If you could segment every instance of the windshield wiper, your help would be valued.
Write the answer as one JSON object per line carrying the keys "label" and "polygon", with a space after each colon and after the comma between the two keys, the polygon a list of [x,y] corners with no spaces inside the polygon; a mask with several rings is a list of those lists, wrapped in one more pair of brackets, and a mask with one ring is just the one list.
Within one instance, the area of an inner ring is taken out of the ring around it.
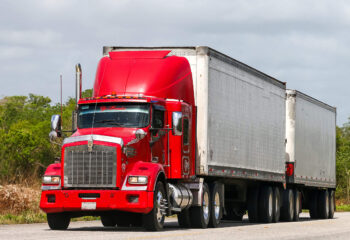
{"label": "windshield wiper", "polygon": [[106,119],[106,120],[95,121],[95,123],[108,123],[112,125],[115,125],[119,126],[123,125],[119,123],[114,120],[110,119]]}

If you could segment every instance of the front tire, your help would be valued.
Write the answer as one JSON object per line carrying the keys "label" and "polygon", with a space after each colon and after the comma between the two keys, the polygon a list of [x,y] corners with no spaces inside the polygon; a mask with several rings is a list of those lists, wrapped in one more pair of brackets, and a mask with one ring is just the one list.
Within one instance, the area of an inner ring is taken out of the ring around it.
{"label": "front tire", "polygon": [[47,216],[48,224],[51,230],[66,230],[68,227],[70,223],[70,216],[66,213],[48,213]]}
{"label": "front tire", "polygon": [[202,202],[202,206],[195,206],[190,208],[190,213],[191,223],[192,227],[197,228],[207,228],[209,223],[210,215],[210,195],[208,187],[206,183],[203,183]]}
{"label": "front tire", "polygon": [[165,198],[166,200],[166,196],[163,183],[161,182],[157,182],[156,187],[154,192],[153,203],[153,208],[149,213],[144,215],[143,218],[144,228],[145,226],[146,230],[153,231],[158,231],[162,230],[164,226],[165,214],[165,209],[161,208],[164,203]]}
{"label": "front tire", "polygon": [[111,215],[102,215],[101,218],[101,222],[104,227],[114,227],[116,226],[116,222],[113,216]]}

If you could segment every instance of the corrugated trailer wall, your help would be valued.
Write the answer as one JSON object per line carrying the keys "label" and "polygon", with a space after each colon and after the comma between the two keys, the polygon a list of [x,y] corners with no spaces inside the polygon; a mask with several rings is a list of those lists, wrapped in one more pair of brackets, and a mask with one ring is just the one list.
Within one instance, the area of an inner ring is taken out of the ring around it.
{"label": "corrugated trailer wall", "polygon": [[287,90],[287,127],[286,131],[287,135],[287,157],[290,162],[294,162],[294,183],[300,183],[309,186],[334,187],[336,183],[335,166],[335,154],[336,148],[335,144],[336,126],[336,109],[332,107],[295,90]]}
{"label": "corrugated trailer wall", "polygon": [[201,165],[208,164],[208,175],[228,175],[246,178],[252,178],[277,181],[283,181],[285,168],[285,85],[257,71],[218,53],[209,51],[208,98],[208,152],[207,159],[201,159]]}

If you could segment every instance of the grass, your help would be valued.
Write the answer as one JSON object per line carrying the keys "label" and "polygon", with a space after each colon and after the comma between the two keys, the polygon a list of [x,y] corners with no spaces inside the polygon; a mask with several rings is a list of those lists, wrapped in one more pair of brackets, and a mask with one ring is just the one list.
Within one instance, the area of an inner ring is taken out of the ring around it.
{"label": "grass", "polygon": [[345,204],[341,205],[337,205],[336,207],[336,211],[339,212],[345,212],[350,211],[350,204]]}

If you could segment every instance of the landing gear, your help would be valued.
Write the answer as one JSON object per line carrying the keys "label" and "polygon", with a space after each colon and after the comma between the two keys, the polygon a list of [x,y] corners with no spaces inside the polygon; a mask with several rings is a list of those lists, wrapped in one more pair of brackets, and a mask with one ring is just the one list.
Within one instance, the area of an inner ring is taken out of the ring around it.
{"label": "landing gear", "polygon": [[154,194],[154,206],[152,210],[147,214],[143,215],[143,220],[144,226],[147,230],[154,231],[158,231],[163,229],[165,217],[165,209],[164,204],[166,197],[164,186],[162,182],[158,182],[155,189]]}
{"label": "landing gear", "polygon": [[64,213],[48,213],[47,216],[48,224],[51,230],[65,230],[68,228],[70,221],[70,217],[68,214]]}

